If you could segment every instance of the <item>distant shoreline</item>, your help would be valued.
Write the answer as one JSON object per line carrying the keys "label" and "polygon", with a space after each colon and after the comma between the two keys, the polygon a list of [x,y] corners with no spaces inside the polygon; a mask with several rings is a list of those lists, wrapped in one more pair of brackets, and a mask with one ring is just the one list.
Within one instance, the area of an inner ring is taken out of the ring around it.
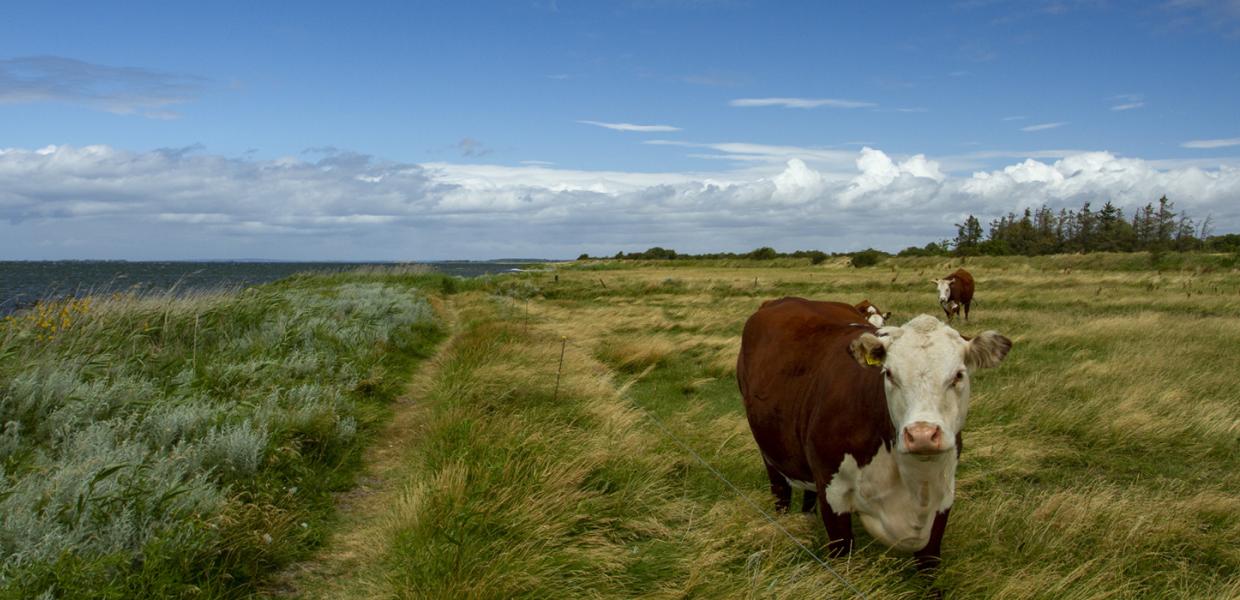
{"label": "distant shoreline", "polygon": [[160,293],[174,290],[178,293],[233,287],[259,285],[308,271],[339,270],[371,266],[424,265],[449,275],[469,277],[509,272],[531,264],[554,262],[546,259],[497,259],[485,261],[456,260],[452,261],[401,262],[298,261],[241,260],[191,261],[65,260],[33,261],[0,261],[0,314],[7,314],[33,305],[41,300],[119,292]]}

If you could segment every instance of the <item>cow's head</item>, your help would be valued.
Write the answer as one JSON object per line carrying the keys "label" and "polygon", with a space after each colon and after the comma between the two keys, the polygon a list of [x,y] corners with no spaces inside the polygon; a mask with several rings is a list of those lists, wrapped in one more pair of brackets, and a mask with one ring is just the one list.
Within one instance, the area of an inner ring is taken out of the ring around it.
{"label": "cow's head", "polygon": [[947,304],[950,298],[950,289],[952,280],[950,277],[945,279],[934,279],[930,281],[937,286],[939,299],[940,304],[945,305]]}
{"label": "cow's head", "polygon": [[866,321],[875,327],[880,328],[884,326],[886,321],[890,319],[892,312],[883,313],[875,306],[867,300],[865,300],[854,306],[865,315]]}
{"label": "cow's head", "polygon": [[856,360],[865,367],[882,369],[888,407],[897,435],[897,450],[902,453],[932,455],[954,450],[956,435],[964,425],[970,395],[969,373],[974,369],[998,366],[1013,345],[1010,340],[994,331],[987,331],[971,339],[964,338],[957,331],[931,316],[921,315],[902,326],[881,328],[876,334],[864,333],[852,342],[850,350]]}

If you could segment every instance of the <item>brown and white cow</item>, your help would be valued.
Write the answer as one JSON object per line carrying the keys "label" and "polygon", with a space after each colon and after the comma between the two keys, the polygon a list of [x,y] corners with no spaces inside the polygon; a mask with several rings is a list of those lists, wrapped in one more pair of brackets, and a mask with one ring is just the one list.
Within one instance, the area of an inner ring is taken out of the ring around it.
{"label": "brown and white cow", "polygon": [[961,434],[969,404],[971,370],[999,365],[1011,347],[1010,339],[990,330],[970,340],[932,316],[920,315],[903,326],[878,328],[857,319],[853,305],[790,298],[765,304],[745,324],[737,368],[737,378],[751,429],[764,461],[778,509],[788,508],[793,488],[805,491],[803,509],[809,512],[817,499],[833,557],[850,552],[853,544],[851,513],[857,513],[863,526],[876,539],[893,548],[914,553],[922,569],[937,565],[941,541],[954,497],[954,477],[962,443]]}
{"label": "brown and white cow", "polygon": [[891,312],[883,313],[867,299],[853,306],[863,314],[868,322],[876,327],[883,327],[892,314]]}
{"label": "brown and white cow", "polygon": [[964,310],[964,319],[968,320],[971,303],[974,293],[975,286],[973,276],[961,267],[946,278],[930,280],[937,286],[940,304],[946,314],[949,321],[954,317],[959,315],[962,306]]}

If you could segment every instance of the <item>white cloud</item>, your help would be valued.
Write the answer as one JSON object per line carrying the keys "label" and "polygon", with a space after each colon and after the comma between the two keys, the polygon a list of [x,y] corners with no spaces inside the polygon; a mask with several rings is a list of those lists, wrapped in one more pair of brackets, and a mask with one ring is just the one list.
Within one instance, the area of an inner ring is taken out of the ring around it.
{"label": "white cloud", "polygon": [[1131,102],[1113,106],[1109,110],[1116,111],[1123,111],[1137,109],[1142,107],[1146,104],[1143,102]]}
{"label": "white cloud", "polygon": [[873,246],[891,250],[952,236],[954,224],[969,212],[983,220],[1043,203],[1055,208],[1109,200],[1130,211],[1165,194],[1196,219],[1210,215],[1220,233],[1240,229],[1240,168],[1233,162],[1209,168],[1196,163],[1171,166],[1102,152],[1072,153],[1054,160],[1033,158],[966,176],[947,175],[938,160],[922,155],[893,157],[872,146],[853,151],[809,149],[826,156],[797,156],[808,149],[754,144],[698,144],[715,151],[763,158],[728,171],[655,173],[571,170],[538,166],[391,163],[336,149],[313,161],[290,157],[271,160],[238,159],[176,150],[133,152],[102,146],[0,150],[0,254],[13,258],[149,258],[260,257],[315,259],[416,259],[518,256],[571,257],[583,252],[608,254],[659,245],[687,252],[752,249],[761,246],[847,250]]}
{"label": "white cloud", "polygon": [[1185,148],[1198,149],[1209,149],[1236,146],[1240,144],[1240,137],[1235,138],[1214,139],[1194,140],[1184,142],[1180,145]]}
{"label": "white cloud", "polygon": [[1051,122],[1049,123],[1045,123],[1032,125],[1021,128],[1021,131],[1028,132],[1033,132],[1047,130],[1061,127],[1067,124],[1067,122]]}
{"label": "white cloud", "polygon": [[762,107],[777,106],[789,108],[799,108],[806,109],[822,107],[841,108],[864,108],[878,106],[873,102],[828,98],[802,98],[780,97],[771,97],[767,98],[745,98],[730,100],[729,105],[735,107]]}
{"label": "white cloud", "polygon": [[643,125],[624,123],[611,123],[588,120],[578,120],[579,123],[592,125],[613,130],[631,132],[670,132],[681,131],[681,128],[668,125]]}
{"label": "white cloud", "polygon": [[1019,115],[1009,116],[1001,118],[1002,121],[1009,121],[1024,120],[1028,118],[1027,116]]}
{"label": "white cloud", "polygon": [[746,142],[703,143],[673,140],[646,140],[644,144],[708,149],[723,153],[719,155],[694,154],[695,157],[728,160],[740,162],[763,163],[782,165],[793,159],[800,160],[818,168],[851,168],[856,155],[855,151],[830,148],[759,144]]}

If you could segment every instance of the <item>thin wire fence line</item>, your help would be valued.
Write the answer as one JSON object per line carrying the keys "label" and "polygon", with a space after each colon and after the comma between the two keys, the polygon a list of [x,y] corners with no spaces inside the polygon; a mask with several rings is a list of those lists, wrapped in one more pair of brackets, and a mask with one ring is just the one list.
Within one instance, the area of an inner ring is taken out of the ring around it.
{"label": "thin wire fence line", "polygon": [[[745,494],[735,485],[711,465],[699,454],[677,437],[664,423],[643,407],[630,403],[634,408],[656,425],[667,438],[693,457],[717,479],[723,483],[738,497],[760,514],[780,532],[838,580],[850,591],[863,600],[868,600],[868,597],[813,551],[802,543],[765,510]],[[562,353],[564,345],[571,346],[580,351],[588,353],[588,349],[561,335]],[[560,375],[557,371],[557,383]]]}

